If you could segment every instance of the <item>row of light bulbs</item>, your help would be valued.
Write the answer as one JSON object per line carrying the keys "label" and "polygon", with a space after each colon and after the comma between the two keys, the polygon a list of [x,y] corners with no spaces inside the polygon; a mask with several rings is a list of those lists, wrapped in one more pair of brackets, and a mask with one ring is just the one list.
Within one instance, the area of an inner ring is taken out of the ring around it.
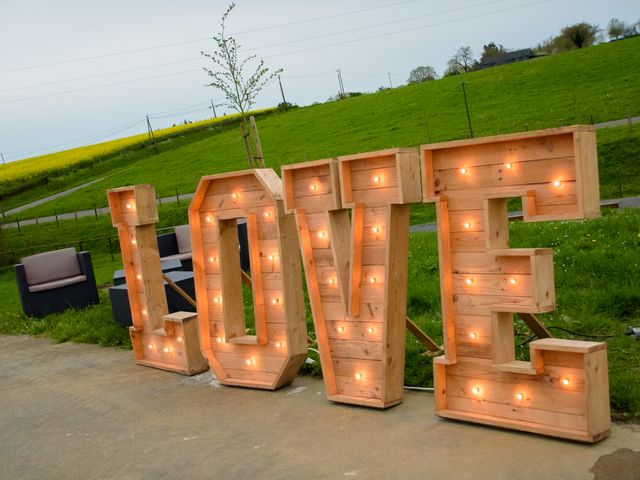
{"label": "row of light bulbs", "polygon": [[[218,305],[221,305],[223,301],[221,295],[217,295],[213,297],[213,302]],[[281,304],[281,299],[278,297],[273,297],[270,303],[273,305],[277,305]]]}
{"label": "row of light bulbs", "polygon": [[[472,286],[476,281],[474,277],[467,277],[464,281],[464,283],[468,286]],[[518,279],[512,277],[508,279],[508,283],[512,286],[514,286],[518,285]]]}
{"label": "row of light bulbs", "polygon": [[[458,172],[462,175],[468,175],[470,171],[470,167],[461,167]],[[560,188],[562,184],[562,180],[556,179],[551,182],[552,186],[556,188]],[[504,164],[505,168],[509,170],[513,168],[513,163],[509,162],[508,162]]]}
{"label": "row of light bulbs", "polygon": [[[528,398],[525,392],[521,391],[517,391],[514,395],[515,399],[519,401],[524,401],[525,399],[530,400],[530,395]],[[476,385],[471,388],[472,396],[479,397],[483,394],[483,390],[480,386]],[[563,377],[560,381],[563,387],[567,387],[571,384],[571,380],[567,377]]]}
{"label": "row of light bulbs", "polygon": [[[374,185],[379,185],[383,183],[384,183],[384,178],[382,175],[376,174],[371,177],[371,183]],[[316,193],[320,191],[320,186],[316,183],[310,183],[308,187],[308,190],[313,193]]]}

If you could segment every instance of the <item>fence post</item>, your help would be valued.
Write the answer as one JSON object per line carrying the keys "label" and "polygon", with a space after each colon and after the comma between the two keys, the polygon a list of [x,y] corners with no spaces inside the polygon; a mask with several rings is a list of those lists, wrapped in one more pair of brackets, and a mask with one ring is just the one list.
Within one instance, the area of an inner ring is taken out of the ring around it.
{"label": "fence post", "polygon": [[180,202],[177,186],[175,186],[175,191],[177,204],[178,204],[179,206]]}
{"label": "fence post", "polygon": [[54,213],[56,221],[56,226],[59,227],[59,220],[58,216],[57,211],[54,211]]}
{"label": "fence post", "polygon": [[19,220],[16,220],[16,224],[18,229],[18,232],[21,233],[21,229]]}
{"label": "fence post", "polygon": [[78,220],[78,215],[77,211],[74,212],[75,221],[77,224]]}
{"label": "fence post", "polygon": [[96,204],[94,203],[93,205],[96,222],[98,219],[98,214]]}

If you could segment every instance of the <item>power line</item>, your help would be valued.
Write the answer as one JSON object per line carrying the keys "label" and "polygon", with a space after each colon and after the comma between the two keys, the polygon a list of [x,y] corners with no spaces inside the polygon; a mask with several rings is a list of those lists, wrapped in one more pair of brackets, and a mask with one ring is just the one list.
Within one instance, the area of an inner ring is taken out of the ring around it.
{"label": "power line", "polygon": [[493,11],[445,21],[418,26],[406,29],[393,31],[381,34],[374,35],[338,42],[292,51],[282,53],[263,56],[260,58],[264,59],[273,58],[322,49],[337,46],[354,43],[367,40],[381,38],[408,32],[420,30],[427,28],[444,25],[461,21],[468,20],[519,9],[551,2],[553,0],[542,0],[540,1],[518,6]]}
{"label": "power line", "polygon": [[134,121],[128,122],[124,124],[101,131],[97,133],[93,134],[69,141],[46,147],[37,150],[12,152],[10,157],[28,156],[26,155],[33,156],[38,153],[43,154],[47,151],[56,148],[65,147],[70,148],[79,143],[84,143],[88,140],[95,142],[122,132],[134,127],[135,126],[144,122],[144,119],[141,118]]}
{"label": "power line", "polygon": [[62,95],[103,88],[120,85],[139,82],[149,80],[174,76],[196,72],[201,72],[201,69],[193,69],[184,71],[183,71],[148,77],[100,85],[89,87],[75,89],[59,92],[55,92],[47,94],[2,101],[0,101],[0,104],[6,104],[29,100]]}
{"label": "power line", "polygon": [[[0,71],[0,74],[4,74],[9,73],[53,66],[111,57],[152,50],[165,48],[209,40],[213,37],[209,36],[200,38],[187,40],[176,42],[109,53],[91,56],[53,62],[45,64],[41,64],[19,67]],[[386,8],[397,6],[403,4],[414,3],[422,0],[406,0],[399,2],[336,14],[280,24],[255,28],[233,33],[231,35],[237,35],[257,32],[318,21],[361,13]]]}
{"label": "power line", "polygon": [[[483,6],[504,2],[506,0],[491,0],[491,1],[453,9],[441,11],[419,16],[415,16],[390,22],[363,26],[346,30],[307,37],[295,40],[291,40],[265,45],[258,47],[246,49],[247,52],[291,44],[295,44],[318,39],[331,37],[384,26],[409,22],[423,18],[427,18]],[[130,69],[92,75],[63,80],[23,86],[0,90],[0,93],[22,90],[78,81],[101,77],[144,70],[166,66],[201,61],[202,57],[194,58],[156,64]]]}
{"label": "power line", "polygon": [[[455,19],[399,30],[343,41],[276,54],[263,56],[263,59],[280,57],[348,44],[374,39],[391,36],[399,34],[423,29],[491,15],[551,2],[553,0],[542,0],[537,2],[492,11]],[[138,79],[124,81],[90,87],[75,89],[66,91],[8,100],[0,101],[0,104],[4,104],[67,94],[113,86],[167,77],[200,71],[200,69],[183,71],[171,73]]]}
{"label": "power line", "polygon": [[78,81],[102,77],[105,76],[114,75],[133,72],[155,68],[185,63],[189,63],[201,60],[201,58],[196,58],[176,61],[156,64],[130,69],[108,72],[80,77],[37,84],[33,84],[1,90],[0,93],[8,92],[53,85]]}

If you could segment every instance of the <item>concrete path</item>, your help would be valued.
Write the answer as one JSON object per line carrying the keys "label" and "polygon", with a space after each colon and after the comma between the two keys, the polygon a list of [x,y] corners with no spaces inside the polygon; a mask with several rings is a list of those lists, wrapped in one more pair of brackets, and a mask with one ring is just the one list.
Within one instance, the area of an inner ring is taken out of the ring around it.
{"label": "concrete path", "polygon": [[[61,192],[51,195],[30,203],[17,207],[4,212],[6,215],[10,215],[21,212],[57,199],[71,194],[75,192],[105,179],[107,177],[102,177],[85,183]],[[73,212],[71,215],[73,216]]]}
{"label": "concrete path", "polygon": [[382,411],[332,404],[326,400],[322,381],[299,376],[289,388],[269,392],[219,386],[210,373],[189,377],[135,365],[132,352],[82,344],[54,344],[47,339],[0,335],[0,477],[10,479],[269,479],[554,479],[593,479],[591,471],[595,464],[596,480],[640,478],[640,426],[614,425],[611,437],[595,445],[585,445],[532,435],[443,420],[433,414],[433,397],[430,393],[406,392],[404,404]]}

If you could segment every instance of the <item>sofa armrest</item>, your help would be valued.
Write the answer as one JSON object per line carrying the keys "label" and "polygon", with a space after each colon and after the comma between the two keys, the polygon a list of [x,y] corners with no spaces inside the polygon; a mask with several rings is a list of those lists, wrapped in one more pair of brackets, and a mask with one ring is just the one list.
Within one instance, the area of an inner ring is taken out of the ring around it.
{"label": "sofa armrest", "polygon": [[86,276],[88,282],[92,285],[96,285],[95,274],[93,269],[91,257],[90,252],[86,251],[78,252],[77,255],[78,261],[82,275]]}
{"label": "sofa armrest", "polygon": [[161,258],[177,254],[178,252],[178,248],[176,236],[174,232],[170,233],[164,234],[157,236],[157,239],[159,255]]}

